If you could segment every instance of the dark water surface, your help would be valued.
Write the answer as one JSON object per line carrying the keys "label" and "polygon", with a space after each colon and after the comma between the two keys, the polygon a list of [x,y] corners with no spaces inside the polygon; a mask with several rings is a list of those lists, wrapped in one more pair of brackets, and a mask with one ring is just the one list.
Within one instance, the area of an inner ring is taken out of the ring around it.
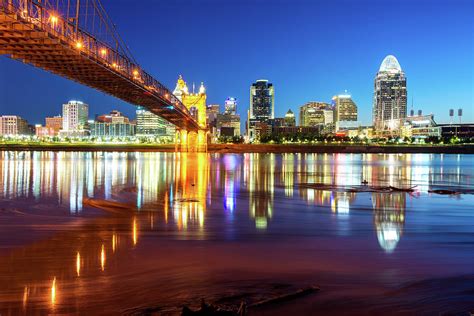
{"label": "dark water surface", "polygon": [[[244,300],[250,303],[313,285],[320,286],[321,292],[286,303],[252,310],[252,314],[275,315],[295,315],[410,314],[438,315],[448,312],[463,315],[474,308],[474,155],[403,154],[248,154],[0,152],[0,314],[132,314],[152,311],[164,314],[179,310],[183,304],[198,305],[201,298],[223,305],[233,306]],[[415,192],[358,192],[364,179],[372,186],[415,187]],[[447,188],[463,192],[457,195],[431,194],[427,190]],[[124,202],[125,208],[101,207],[102,200]],[[301,186],[308,183],[333,184],[332,189]]]}

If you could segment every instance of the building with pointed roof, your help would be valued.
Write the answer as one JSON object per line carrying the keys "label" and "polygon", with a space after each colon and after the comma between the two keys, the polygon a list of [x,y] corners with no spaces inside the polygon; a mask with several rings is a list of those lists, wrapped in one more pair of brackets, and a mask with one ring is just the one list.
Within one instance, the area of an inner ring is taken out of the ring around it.
{"label": "building with pointed roof", "polygon": [[399,128],[398,124],[400,120],[406,117],[407,111],[407,96],[406,77],[396,57],[392,55],[387,55],[381,63],[378,73],[376,74],[374,86],[373,113],[373,124],[376,131],[392,131]]}

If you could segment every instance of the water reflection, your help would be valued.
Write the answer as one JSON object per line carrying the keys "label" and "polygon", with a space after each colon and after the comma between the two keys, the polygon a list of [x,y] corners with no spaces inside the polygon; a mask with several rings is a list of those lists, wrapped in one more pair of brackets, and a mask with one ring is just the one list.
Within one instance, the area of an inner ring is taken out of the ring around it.
{"label": "water reflection", "polygon": [[400,192],[398,193],[373,193],[372,197],[374,213],[374,223],[377,234],[378,241],[380,245],[386,252],[390,253],[394,251],[399,241],[402,234],[405,221],[406,197],[407,193]]}
{"label": "water reflection", "polygon": [[[66,153],[43,152],[0,152],[0,200],[10,206],[27,202],[24,213],[52,213],[72,219],[86,217],[89,210],[95,214],[77,228],[56,233],[51,227],[51,235],[42,238],[47,242],[34,242],[14,251],[0,263],[0,275],[15,275],[14,279],[0,279],[0,305],[11,306],[14,312],[19,305],[25,312],[47,301],[50,308],[56,308],[68,300],[72,300],[69,304],[94,301],[94,296],[112,281],[106,277],[124,266],[136,264],[131,253],[138,253],[152,232],[169,233],[176,239],[207,240],[219,235],[222,230],[234,231],[232,236],[249,234],[246,222],[252,231],[277,233],[286,227],[276,219],[285,218],[294,229],[310,235],[317,233],[316,229],[305,230],[304,221],[321,221],[322,225],[331,225],[331,219],[342,224],[345,238],[351,238],[350,225],[353,214],[368,213],[373,221],[366,221],[376,233],[378,243],[384,252],[393,253],[401,245],[400,240],[404,230],[407,199],[415,198],[404,192],[394,193],[363,193],[320,190],[298,187],[299,183],[321,183],[339,186],[358,185],[364,180],[375,186],[389,185],[401,187],[416,185],[422,195],[435,184],[471,185],[472,165],[463,165],[463,157],[440,155],[267,154],[224,155],[197,153]],[[106,215],[82,203],[84,198],[114,200],[134,204],[136,209],[120,216]],[[31,201],[39,208],[29,207]],[[51,203],[60,207],[51,209]],[[36,267],[28,271],[27,266]]]}

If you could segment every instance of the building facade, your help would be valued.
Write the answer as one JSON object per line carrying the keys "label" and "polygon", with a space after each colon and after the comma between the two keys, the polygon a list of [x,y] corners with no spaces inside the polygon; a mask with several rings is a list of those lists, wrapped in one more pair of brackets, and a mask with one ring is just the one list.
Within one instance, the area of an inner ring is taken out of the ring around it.
{"label": "building facade", "polygon": [[98,121],[89,123],[90,129],[90,137],[129,137],[135,135],[135,125],[128,123],[115,123],[97,122]]}
{"label": "building facade", "polygon": [[62,128],[63,123],[63,119],[59,114],[58,116],[48,117],[45,118],[45,127],[49,129],[52,129],[54,134],[53,136],[57,136]]}
{"label": "building facade", "polygon": [[136,110],[136,136],[141,137],[164,136],[171,136],[173,135],[168,135],[167,128],[169,124],[166,120],[142,107],[138,106]]}
{"label": "building facade", "polygon": [[294,113],[293,113],[290,108],[287,113],[286,113],[284,118],[285,124],[285,126],[292,127],[292,126],[296,126],[296,118]]}
{"label": "building facade", "polygon": [[358,111],[357,106],[348,93],[339,95],[333,97],[334,117],[334,122],[336,126],[336,131],[339,130],[339,126],[341,122],[356,122],[358,119]]}
{"label": "building facade", "polygon": [[4,115],[0,117],[0,135],[6,136],[29,135],[31,134],[27,121],[19,116],[13,115]]}
{"label": "building facade", "polygon": [[254,132],[255,130],[256,123],[266,123],[270,119],[274,119],[274,89],[273,84],[268,82],[268,80],[258,80],[250,86],[250,105],[248,123],[248,136],[252,139],[256,136]]}
{"label": "building facade", "polygon": [[330,104],[322,102],[316,102],[312,101],[314,102],[309,102],[304,105],[300,107],[300,126],[311,126],[332,124],[334,119],[334,113]]}
{"label": "building facade", "polygon": [[224,106],[224,114],[229,115],[236,115],[237,106],[237,102],[236,98],[232,97],[228,97],[225,101]]}
{"label": "building facade", "polygon": [[397,59],[393,56],[389,54],[383,61],[376,76],[374,86],[373,115],[373,124],[376,131],[391,130],[398,129],[400,120],[405,118],[407,114],[407,96],[406,77]]}
{"label": "building facade", "polygon": [[112,110],[109,114],[104,114],[96,117],[96,121],[98,122],[107,123],[130,123],[130,122],[129,118],[123,115],[120,111],[116,110]]}
{"label": "building facade", "polygon": [[88,114],[88,105],[80,101],[70,101],[63,105],[63,109],[62,118],[63,116],[61,134],[65,136],[84,136],[87,130]]}

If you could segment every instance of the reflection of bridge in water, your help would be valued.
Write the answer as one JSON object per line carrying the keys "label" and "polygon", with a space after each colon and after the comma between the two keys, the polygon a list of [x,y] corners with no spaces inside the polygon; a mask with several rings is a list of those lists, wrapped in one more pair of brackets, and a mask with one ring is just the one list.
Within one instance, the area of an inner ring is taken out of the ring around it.
{"label": "reflection of bridge in water", "polygon": [[42,1],[26,0],[0,0],[0,54],[8,55],[12,58],[88,86],[123,100],[131,104],[144,107],[175,125],[178,130],[176,136],[182,150],[201,150],[206,142],[206,129],[205,113],[190,114],[190,109],[194,105],[185,103],[139,66],[113,26],[99,0],[82,1],[78,0],[46,0]]}
{"label": "reflection of bridge in water", "polygon": [[[388,253],[396,251],[404,229],[408,196],[406,192],[388,193],[364,193],[324,191],[293,186],[298,183],[357,184],[364,178],[376,185],[400,185],[413,182],[428,186],[440,177],[451,183],[467,183],[454,163],[429,167],[420,162],[411,164],[413,156],[374,155],[366,157],[363,163],[356,163],[358,155],[274,154],[213,155],[202,153],[128,153],[0,152],[0,199],[6,205],[2,210],[9,210],[11,206],[26,213],[19,216],[2,213],[12,227],[3,224],[2,229],[11,229],[14,235],[29,225],[15,225],[16,221],[27,219],[34,215],[33,226],[46,215],[50,219],[72,219],[64,214],[81,215],[86,206],[81,203],[85,197],[129,202],[136,206],[137,212],[129,212],[123,216],[102,216],[90,218],[78,225],[73,222],[43,225],[41,229],[53,236],[11,252],[0,266],[0,275],[16,275],[13,283],[7,277],[0,281],[1,286],[8,295],[0,296],[0,310],[5,307],[13,314],[18,311],[28,313],[33,306],[40,303],[48,306],[54,311],[63,311],[61,305],[71,301],[71,305],[87,302],[91,305],[100,298],[99,290],[120,283],[106,277],[107,273],[116,272],[119,265],[128,272],[144,268],[148,271],[172,271],[177,262],[186,262],[176,249],[171,258],[162,252],[146,252],[153,264],[135,261],[131,253],[155,236],[151,244],[160,244],[156,249],[171,249],[179,246],[173,239],[213,240],[224,226],[231,232],[250,220],[252,229],[274,234],[282,227],[275,223],[296,210],[280,204],[291,196],[291,203],[309,204],[305,215],[313,215],[309,230],[300,233],[313,236],[325,218],[335,219],[338,225],[350,220],[355,211],[364,222],[363,227],[373,227],[377,237],[368,237]],[[138,287],[149,282],[154,278],[131,277],[125,280]],[[159,294],[165,297],[171,282],[167,279],[160,287]],[[186,277],[199,279],[197,272],[191,269]],[[395,164],[405,164],[403,168],[394,168]],[[89,281],[100,282],[99,288]],[[301,217],[295,216],[294,221],[301,221]],[[56,230],[58,226],[62,227],[60,234]],[[386,164],[392,158],[393,165]],[[286,227],[296,224],[290,221]]]}

